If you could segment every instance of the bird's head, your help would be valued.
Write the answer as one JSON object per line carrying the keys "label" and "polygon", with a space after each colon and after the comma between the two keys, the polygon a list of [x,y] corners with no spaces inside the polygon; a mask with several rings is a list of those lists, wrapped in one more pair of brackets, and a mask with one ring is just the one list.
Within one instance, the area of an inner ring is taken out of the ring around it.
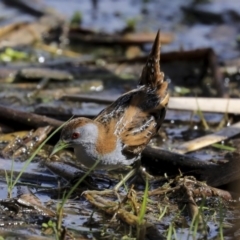
{"label": "bird's head", "polygon": [[60,139],[58,142],[54,147],[51,154],[49,155],[51,156],[61,150],[67,148],[71,147],[74,148],[80,145],[93,143],[97,141],[98,133],[98,127],[96,123],[90,119],[84,118],[77,118],[70,121],[64,126],[62,130]]}

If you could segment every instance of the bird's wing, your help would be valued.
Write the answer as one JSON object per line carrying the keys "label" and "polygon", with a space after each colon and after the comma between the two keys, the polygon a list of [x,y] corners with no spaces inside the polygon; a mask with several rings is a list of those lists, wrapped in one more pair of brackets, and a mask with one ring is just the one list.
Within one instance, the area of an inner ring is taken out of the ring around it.
{"label": "bird's wing", "polygon": [[123,153],[132,155],[132,154],[136,155],[141,153],[150,140],[156,133],[160,127],[164,119],[166,111],[166,104],[168,100],[168,96],[165,91],[162,97],[158,96],[157,100],[155,94],[152,90],[149,94],[148,90],[144,87],[140,87],[139,89],[129,92],[118,99],[108,107],[101,112],[97,117],[95,121],[99,122],[104,125],[105,129],[110,132],[114,132],[116,136],[120,138],[123,145]]}
{"label": "bird's wing", "polygon": [[[164,119],[166,111],[166,107],[164,104],[160,109],[159,105],[157,111],[153,111],[150,107],[148,110],[143,110],[142,107],[144,102],[145,102],[144,98],[145,92],[142,93],[137,94],[133,97],[129,106],[125,111],[125,113],[122,117],[118,127],[118,133],[120,137],[123,144],[123,151],[126,153],[130,153],[137,154],[141,153],[146,146],[154,135],[156,134],[160,127]],[[143,102],[140,105],[139,102]]]}

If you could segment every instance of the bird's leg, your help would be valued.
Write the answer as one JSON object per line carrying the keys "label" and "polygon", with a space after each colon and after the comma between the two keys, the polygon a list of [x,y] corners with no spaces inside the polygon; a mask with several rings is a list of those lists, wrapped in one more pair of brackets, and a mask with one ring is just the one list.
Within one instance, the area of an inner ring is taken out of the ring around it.
{"label": "bird's leg", "polygon": [[115,185],[113,189],[106,189],[101,191],[97,190],[88,190],[83,193],[86,193],[94,195],[95,194],[103,196],[109,195],[113,195],[117,196],[119,202],[121,202],[121,199],[118,193],[119,188],[127,181],[132,177],[138,173],[140,168],[140,161],[138,161],[135,165],[131,171],[129,171],[119,183]]}
{"label": "bird's leg", "polygon": [[117,192],[122,185],[133,176],[138,172],[140,166],[134,166],[132,170],[124,176],[124,178],[116,185],[114,185],[116,186],[112,189]]}
{"label": "bird's leg", "polygon": [[140,175],[141,178],[145,181],[146,181],[146,179],[150,180],[154,178],[153,176],[148,173],[147,173],[145,168],[141,166],[141,161],[137,161],[133,167],[133,168],[130,172],[126,174],[122,180],[112,189],[117,192],[122,185],[132,177],[134,178],[131,181],[131,183],[135,181],[138,176]]}
{"label": "bird's leg", "polygon": [[155,178],[155,177],[150,174],[146,171],[145,167],[140,166],[139,169],[139,173],[143,180],[146,181],[146,179],[151,180]]}
{"label": "bird's leg", "polygon": [[152,176],[146,172],[145,168],[141,166],[141,162],[139,161],[137,161],[133,167],[133,169],[127,173],[124,177],[119,183],[115,185],[113,189],[107,189],[100,191],[96,190],[84,191],[91,194],[106,195],[113,195],[117,196],[119,202],[121,202],[121,199],[118,193],[119,188],[127,181],[132,177],[134,177],[131,181],[132,183],[135,179],[135,178],[139,176],[140,175],[144,181],[147,179],[151,179],[154,177]]}

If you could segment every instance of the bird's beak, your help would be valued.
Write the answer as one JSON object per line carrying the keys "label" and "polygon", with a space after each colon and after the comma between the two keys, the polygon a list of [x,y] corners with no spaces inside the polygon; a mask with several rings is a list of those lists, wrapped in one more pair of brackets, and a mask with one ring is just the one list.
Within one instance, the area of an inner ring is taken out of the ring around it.
{"label": "bird's beak", "polygon": [[70,144],[63,141],[64,140],[59,140],[55,146],[54,147],[49,157],[53,156],[55,154],[61,150],[69,147],[70,145]]}

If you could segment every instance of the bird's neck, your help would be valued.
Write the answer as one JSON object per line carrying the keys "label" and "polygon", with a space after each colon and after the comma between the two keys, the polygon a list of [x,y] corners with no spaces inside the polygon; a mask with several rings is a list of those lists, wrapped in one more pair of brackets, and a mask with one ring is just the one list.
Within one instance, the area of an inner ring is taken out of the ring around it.
{"label": "bird's neck", "polygon": [[98,122],[97,121],[98,131],[98,137],[96,143],[96,151],[100,154],[104,155],[112,152],[116,149],[117,145],[117,137],[114,133],[115,125],[114,127],[111,123],[107,126],[104,125]]}
{"label": "bird's neck", "polygon": [[101,159],[106,160],[105,158],[115,152],[117,148],[119,148],[119,144],[113,130],[106,127],[100,123],[96,122],[98,123],[92,122],[97,126],[96,131],[97,138],[88,139],[84,139],[79,145],[73,146],[77,159],[81,159],[82,164],[89,168],[93,165],[96,160]]}

